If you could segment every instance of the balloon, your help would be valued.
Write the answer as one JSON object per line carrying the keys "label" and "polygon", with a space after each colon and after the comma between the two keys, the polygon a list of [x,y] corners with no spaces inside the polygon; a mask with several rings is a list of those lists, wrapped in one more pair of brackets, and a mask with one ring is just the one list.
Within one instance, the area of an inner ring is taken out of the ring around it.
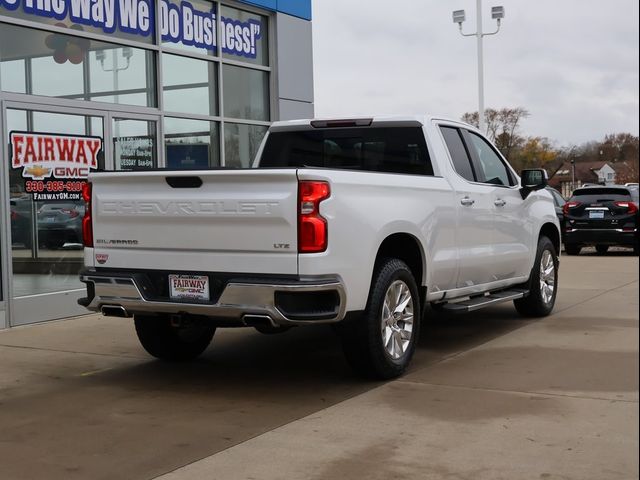
{"label": "balloon", "polygon": [[66,55],[64,50],[56,50],[53,55],[53,58],[55,62],[59,64],[63,64],[68,60],[67,55]]}
{"label": "balloon", "polygon": [[72,64],[77,65],[81,63],[84,59],[84,52],[82,51],[77,52],[79,53],[74,53],[73,55],[69,55],[69,60]]}
{"label": "balloon", "polygon": [[63,50],[67,44],[67,40],[64,36],[57,34],[50,34],[45,39],[45,45],[52,50]]}
{"label": "balloon", "polygon": [[83,29],[82,25],[76,24],[72,24],[70,28],[74,30],[80,31],[84,31],[84,27]]}
{"label": "balloon", "polygon": [[49,49],[53,50],[57,49],[55,47],[55,35],[53,34],[49,34],[51,35],[47,35],[45,39],[45,44]]}
{"label": "balloon", "polygon": [[72,43],[68,43],[65,49],[65,53],[68,58],[73,64],[77,64],[81,63],[84,57],[84,51],[76,44]]}
{"label": "balloon", "polygon": [[69,42],[74,44],[78,46],[82,49],[84,50],[88,50],[89,49],[90,41],[89,39],[74,37],[69,40]]}

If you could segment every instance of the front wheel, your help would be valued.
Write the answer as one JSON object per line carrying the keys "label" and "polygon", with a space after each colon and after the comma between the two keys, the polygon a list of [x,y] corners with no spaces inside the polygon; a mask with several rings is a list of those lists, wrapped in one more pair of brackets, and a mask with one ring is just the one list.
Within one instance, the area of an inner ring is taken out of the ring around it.
{"label": "front wheel", "polygon": [[388,379],[400,376],[407,368],[413,355],[419,335],[420,323],[420,299],[416,282],[411,271],[405,263],[397,259],[385,259],[378,264],[375,271],[366,308],[361,317],[339,327],[344,352],[348,362],[358,372],[368,377],[383,379]]}
{"label": "front wheel", "polygon": [[530,291],[528,296],[514,301],[515,308],[522,315],[528,317],[541,317],[549,315],[553,309],[557,295],[558,279],[558,258],[553,244],[547,237],[541,236],[538,242],[536,258],[533,268],[530,275]]}
{"label": "front wheel", "polygon": [[209,346],[216,329],[212,326],[203,322],[196,321],[174,326],[167,315],[134,315],[135,328],[140,342],[149,354],[159,359],[167,361],[185,361],[195,359]]}

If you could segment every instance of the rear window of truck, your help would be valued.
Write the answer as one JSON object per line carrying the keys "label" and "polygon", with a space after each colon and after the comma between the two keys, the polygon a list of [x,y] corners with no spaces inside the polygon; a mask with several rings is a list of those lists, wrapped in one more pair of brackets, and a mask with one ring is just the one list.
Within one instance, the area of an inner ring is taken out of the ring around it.
{"label": "rear window of truck", "polygon": [[578,201],[585,204],[606,202],[625,201],[631,200],[636,201],[629,190],[622,189],[590,187],[585,189],[577,190],[573,193],[571,200]]}
{"label": "rear window of truck", "polygon": [[400,127],[388,128],[362,127],[360,128],[336,128],[286,132],[274,132],[269,134],[260,162],[260,167],[282,167],[343,169],[405,174],[434,175],[422,129],[418,127]]}

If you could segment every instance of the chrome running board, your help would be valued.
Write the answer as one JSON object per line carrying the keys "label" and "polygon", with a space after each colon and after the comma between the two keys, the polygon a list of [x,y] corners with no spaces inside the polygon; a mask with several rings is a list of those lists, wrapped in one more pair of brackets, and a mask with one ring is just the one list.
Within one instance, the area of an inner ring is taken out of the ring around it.
{"label": "chrome running board", "polygon": [[528,290],[520,289],[510,289],[471,298],[470,299],[457,302],[452,302],[439,305],[440,309],[447,312],[454,313],[463,313],[478,310],[493,305],[522,298],[523,298],[529,294]]}

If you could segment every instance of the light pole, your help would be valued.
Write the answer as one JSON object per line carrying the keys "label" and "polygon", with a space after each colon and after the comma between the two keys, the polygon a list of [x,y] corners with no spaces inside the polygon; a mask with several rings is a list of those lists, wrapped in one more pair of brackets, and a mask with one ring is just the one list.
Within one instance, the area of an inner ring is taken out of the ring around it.
{"label": "light pole", "polygon": [[496,34],[500,31],[501,21],[504,17],[505,11],[503,6],[498,6],[492,7],[492,19],[497,20],[497,29],[492,32],[484,33],[482,27],[482,0],[476,0],[476,20],[477,32],[464,34],[462,28],[462,24],[466,19],[466,15],[464,10],[457,10],[453,12],[453,21],[459,25],[460,32],[462,36],[476,36],[477,40],[478,81],[479,111],[478,109],[479,119],[479,129],[484,132],[485,130],[484,107],[484,89],[483,56],[483,37]]}

